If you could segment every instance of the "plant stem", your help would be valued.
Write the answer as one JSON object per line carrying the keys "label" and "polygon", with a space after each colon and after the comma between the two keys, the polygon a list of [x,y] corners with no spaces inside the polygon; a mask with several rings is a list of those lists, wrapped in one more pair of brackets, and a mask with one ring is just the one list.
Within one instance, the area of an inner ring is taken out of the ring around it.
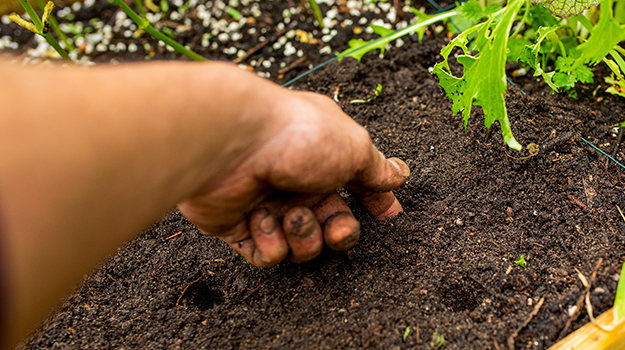
{"label": "plant stem", "polygon": [[143,0],[135,0],[135,5],[137,8],[140,14],[145,17],[146,13],[145,7],[142,1]]}
{"label": "plant stem", "polygon": [[38,16],[33,8],[27,0],[19,0],[21,4],[25,9],[34,25],[36,30],[36,34],[40,35],[45,38],[48,43],[55,49],[64,60],[71,62],[71,59],[65,50],[61,47],[56,39],[48,32],[44,34],[44,24]]}
{"label": "plant stem", "polygon": [[[70,52],[75,50],[75,47],[69,42],[68,38],[65,34],[65,33],[60,30],[58,22],[55,18],[54,16],[50,15],[49,20],[50,24],[52,28],[59,38],[63,41]],[[36,0],[37,4],[41,11],[43,11],[45,6],[42,0]]]}
{"label": "plant stem", "polygon": [[117,5],[121,7],[124,12],[138,25],[138,27],[154,37],[164,42],[173,48],[178,52],[193,60],[198,61],[208,61],[207,59],[192,51],[175,41],[168,37],[164,34],[153,27],[149,22],[149,21],[141,17],[135,12],[127,5],[125,4],[123,0],[113,0]]}
{"label": "plant stem", "polygon": [[323,17],[317,3],[316,4],[316,0],[309,0],[309,4],[313,13],[314,18],[315,18],[318,23],[320,28],[324,30]]}
{"label": "plant stem", "polygon": [[27,0],[19,0],[20,3],[26,11],[36,28],[39,32],[42,32],[43,28],[43,24],[38,16],[36,12]]}
{"label": "plant stem", "polygon": [[69,62],[73,61],[71,59],[65,50],[59,45],[58,41],[54,38],[50,32],[49,32],[44,35],[42,35],[46,40],[60,55],[64,60]]}

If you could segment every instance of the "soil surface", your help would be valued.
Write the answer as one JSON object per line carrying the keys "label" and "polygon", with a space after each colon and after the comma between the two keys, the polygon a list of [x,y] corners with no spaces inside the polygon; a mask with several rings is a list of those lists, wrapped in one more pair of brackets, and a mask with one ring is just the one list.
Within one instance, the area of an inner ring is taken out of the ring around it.
{"label": "soil surface", "polygon": [[[363,228],[359,243],[348,252],[324,251],[317,259],[301,265],[285,262],[270,270],[253,267],[221,241],[203,236],[175,209],[121,249],[83,282],[25,343],[25,348],[116,348],[305,349],[505,349],[513,333],[521,327],[513,341],[516,349],[545,349],[590,320],[585,312],[574,308],[585,291],[575,269],[589,278],[596,273],[589,295],[596,315],[607,310],[613,301],[620,269],[625,253],[625,223],[618,208],[625,208],[624,171],[581,140],[580,136],[611,154],[616,141],[611,126],[624,118],[625,100],[605,93],[599,77],[595,83],[578,88],[579,100],[551,94],[548,87],[531,77],[518,78],[509,87],[506,100],[515,138],[524,146],[533,143],[543,147],[536,156],[506,148],[497,123],[490,130],[484,129],[482,113],[476,108],[465,132],[461,117],[452,115],[451,104],[427,69],[440,59],[439,52],[448,40],[445,33],[436,35],[431,31],[421,43],[408,39],[403,47],[388,49],[383,59],[370,52],[360,62],[350,59],[332,63],[296,83],[294,88],[337,97],[343,110],[368,129],[375,144],[388,156],[404,158],[412,170],[411,179],[396,194],[406,211],[397,218],[381,222],[373,220],[355,201],[347,197]],[[145,53],[108,53],[92,57],[98,62],[144,60]],[[332,56],[319,53],[319,46],[298,43],[311,63],[317,64]],[[341,29],[332,41],[333,49],[345,49],[353,34],[350,26]],[[261,3],[275,22],[285,6],[302,6],[276,1]],[[100,2],[83,15],[111,15],[112,5]],[[367,104],[351,104],[349,100],[372,98],[378,83],[384,87],[380,95]],[[153,59],[180,59],[180,55],[156,50]],[[270,44],[249,59],[272,56]],[[254,34],[238,44],[247,49],[256,45]],[[280,83],[304,71],[301,67],[286,73]],[[315,24],[303,21],[292,27],[313,30]],[[526,327],[522,327],[532,311],[544,299],[542,305]],[[197,47],[203,55],[224,60],[223,56]],[[524,255],[526,270],[514,263]],[[183,37],[191,40],[199,34],[192,31]],[[295,57],[273,56],[293,63]],[[258,20],[254,25],[264,27],[269,22]],[[272,78],[280,76],[274,63]]]}

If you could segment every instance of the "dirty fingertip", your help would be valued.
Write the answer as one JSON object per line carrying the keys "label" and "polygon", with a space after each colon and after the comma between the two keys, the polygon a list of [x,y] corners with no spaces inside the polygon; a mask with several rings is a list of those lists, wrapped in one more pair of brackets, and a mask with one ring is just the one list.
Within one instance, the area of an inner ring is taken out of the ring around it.
{"label": "dirty fingertip", "polygon": [[360,201],[367,210],[375,219],[382,220],[389,218],[396,217],[401,212],[403,212],[403,208],[392,192],[384,192],[382,193],[370,193],[360,196]]}
{"label": "dirty fingertip", "polygon": [[409,168],[405,162],[398,158],[392,157],[394,158],[389,158],[388,161],[392,166],[398,175],[405,179],[409,177],[411,172]]}
{"label": "dirty fingertip", "polygon": [[349,213],[341,212],[343,213],[338,213],[328,219],[324,226],[324,236],[326,244],[333,250],[344,251],[353,247],[357,242],[360,236],[360,223]]}

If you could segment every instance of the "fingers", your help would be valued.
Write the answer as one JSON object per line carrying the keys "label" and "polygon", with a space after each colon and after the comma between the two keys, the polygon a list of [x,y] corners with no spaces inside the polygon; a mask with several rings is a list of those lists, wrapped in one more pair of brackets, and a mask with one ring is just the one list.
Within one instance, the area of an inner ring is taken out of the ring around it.
{"label": "fingers", "polygon": [[315,214],[318,221],[323,223],[323,230],[325,243],[334,250],[344,251],[354,246],[358,240],[360,235],[360,224],[354,217],[352,211],[342,198],[335,192],[327,197],[313,208]]}
{"label": "fingers", "polygon": [[323,246],[323,235],[322,230],[314,214],[309,208],[300,206],[290,209],[285,215],[283,221],[283,227],[288,244],[291,249],[288,258],[295,263],[299,263],[311,260],[321,253]]}
{"label": "fingers", "polygon": [[274,266],[286,258],[289,251],[289,248],[284,233],[275,216],[265,209],[261,208],[254,211],[251,215],[249,220],[249,224],[243,221],[220,237],[224,241],[227,243],[238,253],[256,266],[265,268]]}
{"label": "fingers", "polygon": [[274,266],[285,258],[289,252],[289,248],[283,231],[279,224],[277,218],[265,209],[258,209],[251,215],[249,224],[252,240],[254,241],[256,248],[253,252],[251,261],[254,265],[263,267]]}
{"label": "fingers", "polygon": [[387,159],[371,142],[367,136],[366,142],[369,146],[367,150],[368,152],[359,166],[359,170],[356,174],[355,179],[349,183],[347,188],[351,191],[359,193],[362,192],[386,192],[398,188],[406,182],[410,174],[409,168],[403,161],[398,158],[391,158]]}
{"label": "fingers", "polygon": [[365,208],[375,219],[382,220],[397,216],[399,212],[403,212],[403,209],[393,193],[389,192],[376,193],[376,192],[357,193],[360,202]]}

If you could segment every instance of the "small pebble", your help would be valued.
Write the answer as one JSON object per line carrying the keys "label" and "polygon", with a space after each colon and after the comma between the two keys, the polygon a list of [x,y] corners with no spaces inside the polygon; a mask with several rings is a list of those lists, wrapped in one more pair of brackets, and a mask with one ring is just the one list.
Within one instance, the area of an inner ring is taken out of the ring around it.
{"label": "small pebble", "polygon": [[292,42],[287,42],[285,46],[284,52],[284,56],[290,56],[296,53],[296,49],[295,48],[291,43]]}
{"label": "small pebble", "polygon": [[228,34],[226,33],[220,33],[217,37],[218,40],[223,43],[223,42],[227,42],[230,39]]}

